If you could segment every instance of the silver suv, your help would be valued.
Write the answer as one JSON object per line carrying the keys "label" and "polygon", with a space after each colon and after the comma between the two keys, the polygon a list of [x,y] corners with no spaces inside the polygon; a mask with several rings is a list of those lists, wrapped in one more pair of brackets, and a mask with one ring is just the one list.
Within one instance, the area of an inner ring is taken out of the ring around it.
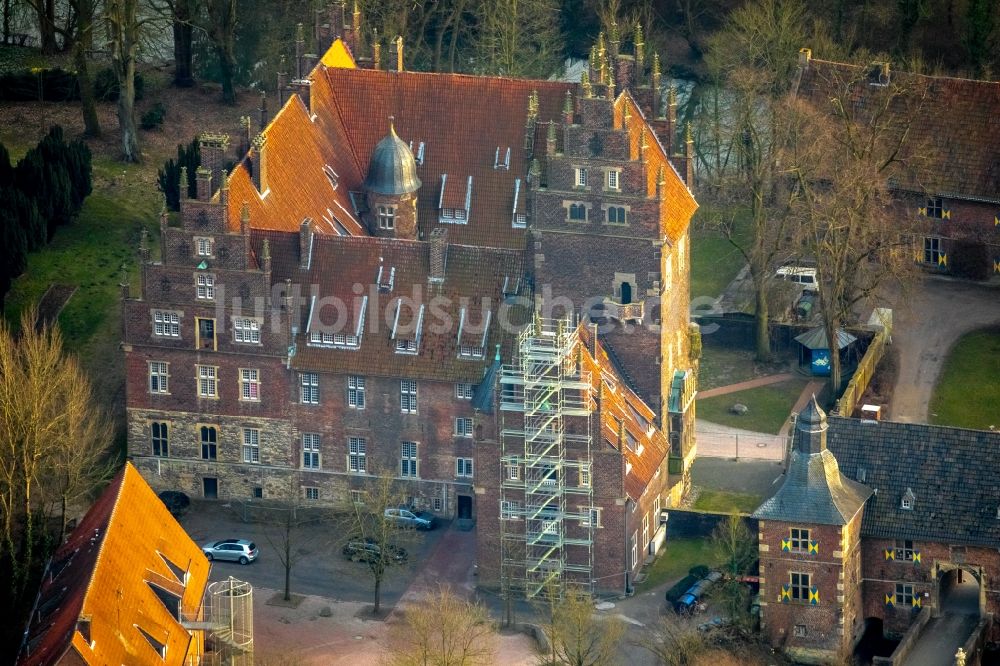
{"label": "silver suv", "polygon": [[434,528],[436,521],[434,514],[427,512],[419,512],[407,507],[385,509],[384,514],[385,518],[393,521],[399,526],[425,530],[429,530]]}
{"label": "silver suv", "polygon": [[211,542],[203,545],[202,550],[209,561],[222,560],[238,562],[243,565],[249,564],[257,559],[259,552],[254,542],[242,539],[226,539],[219,541]]}

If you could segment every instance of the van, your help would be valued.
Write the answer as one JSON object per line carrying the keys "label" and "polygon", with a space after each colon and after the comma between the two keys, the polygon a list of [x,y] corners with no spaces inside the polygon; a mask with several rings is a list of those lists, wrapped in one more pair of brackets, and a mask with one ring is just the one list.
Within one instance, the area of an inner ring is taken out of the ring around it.
{"label": "van", "polygon": [[819,292],[819,286],[815,267],[792,265],[787,265],[778,268],[775,274],[775,278],[788,281],[801,286],[806,291]]}

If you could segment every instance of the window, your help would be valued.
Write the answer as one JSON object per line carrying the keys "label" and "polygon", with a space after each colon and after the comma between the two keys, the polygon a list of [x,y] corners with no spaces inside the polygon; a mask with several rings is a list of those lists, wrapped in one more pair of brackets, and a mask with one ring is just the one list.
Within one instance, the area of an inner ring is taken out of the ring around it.
{"label": "window", "polygon": [[365,491],[361,490],[350,490],[351,499],[352,503],[359,506],[363,506],[365,503]]}
{"label": "window", "polygon": [[417,447],[417,443],[413,442],[405,441],[401,443],[400,474],[403,477],[412,477],[414,478],[418,476]]}
{"label": "window", "polygon": [[455,208],[455,220],[466,220],[467,216],[467,211],[463,209],[459,209]]}
{"label": "window", "polygon": [[501,500],[501,520],[518,520],[521,508],[521,504],[515,501]]}
{"label": "window", "polygon": [[610,169],[607,173],[607,188],[610,190],[620,190],[620,170],[616,169]]}
{"label": "window", "polygon": [[939,219],[950,218],[950,211],[946,211],[943,205],[943,199],[939,197],[928,198],[925,211],[927,217]]}
{"label": "window", "polygon": [[643,516],[642,525],[642,540],[643,548],[645,549],[649,542],[649,515],[648,513]]}
{"label": "window", "polygon": [[259,486],[252,487],[252,498],[259,499],[263,499],[263,488]]}
{"label": "window", "polygon": [[793,633],[794,637],[802,638],[807,636],[807,625],[794,625]]}
{"label": "window", "polygon": [[569,209],[569,220],[585,221],[587,217],[587,210],[585,205],[581,203],[570,204]]}
{"label": "window", "polygon": [[622,225],[626,224],[626,208],[619,206],[609,206],[607,209],[607,220],[609,224],[618,224]]}
{"label": "window", "polygon": [[315,501],[319,500],[319,487],[303,487],[304,494],[305,500]]}
{"label": "window", "polygon": [[217,385],[217,367],[213,366],[199,365],[197,367],[198,373],[197,377],[198,381],[198,393],[199,397],[207,397],[218,398]]}
{"label": "window", "polygon": [[217,429],[212,426],[202,426],[200,429],[200,437],[202,453],[202,459],[207,460],[217,460]]}
{"label": "window", "polygon": [[303,404],[319,404],[319,375],[315,373],[300,373],[300,402]]}
{"label": "window", "polygon": [[468,400],[472,399],[474,392],[474,385],[470,383],[457,383],[455,386],[455,397],[458,399]]}
{"label": "window", "polygon": [[349,445],[348,468],[350,472],[365,474],[366,472],[366,439],[358,437],[351,437],[349,440]]}
{"label": "window", "polygon": [[240,368],[241,400],[248,401],[260,401],[260,392],[259,369],[252,369]]}
{"label": "window", "polygon": [[451,208],[442,208],[441,217],[449,220],[454,218],[455,209]]}
{"label": "window", "polygon": [[456,477],[473,477],[473,459],[469,458],[457,458],[456,463]]}
{"label": "window", "polygon": [[215,325],[215,320],[206,318],[196,318],[196,327],[197,337],[196,346],[200,349],[216,350]]}
{"label": "window", "polygon": [[583,167],[576,167],[575,170],[575,183],[577,187],[587,187],[587,169]]}
{"label": "window", "polygon": [[149,364],[149,389],[151,393],[157,393],[164,394],[168,393],[168,370],[169,364],[165,362],[151,361]]}
{"label": "window", "polygon": [[809,594],[811,586],[811,574],[795,572],[790,572],[790,583],[789,587],[791,599],[805,602],[809,600]]}
{"label": "window", "polygon": [[168,457],[169,450],[168,447],[168,424],[164,422],[152,422],[151,427],[152,455],[159,457]]}
{"label": "window", "polygon": [[630,539],[631,559],[631,566],[634,570],[638,563],[638,533],[634,532]]}
{"label": "window", "polygon": [[396,353],[417,354],[417,344],[416,340],[404,339],[397,339],[396,342],[395,349]]}
{"label": "window", "polygon": [[213,255],[213,239],[205,237],[195,237],[197,256],[209,257]]}
{"label": "window", "polygon": [[257,320],[246,318],[236,318],[234,321],[234,342],[239,343],[256,344],[260,344],[260,326]]}
{"label": "window", "polygon": [[895,543],[895,559],[898,561],[905,561],[912,562],[914,559],[914,546],[912,540],[897,540]]}
{"label": "window", "polygon": [[441,512],[443,508],[443,500],[439,497],[434,497],[432,503],[433,511],[437,512]]}
{"label": "window", "polygon": [[810,529],[795,528],[791,528],[789,542],[791,551],[796,552],[807,552],[810,544]]}
{"label": "window", "polygon": [[915,498],[915,494],[913,493],[911,488],[907,487],[906,490],[901,499],[901,508],[905,510],[912,510],[914,505]]}
{"label": "window", "polygon": [[601,527],[601,508],[595,507],[579,507],[584,516],[580,522],[581,526],[588,527]]}
{"label": "window", "polygon": [[243,462],[248,463],[260,463],[259,446],[259,429],[243,428]]}
{"label": "window", "polygon": [[400,385],[400,405],[402,413],[417,413],[417,385],[415,381],[411,380],[401,380]]}
{"label": "window", "polygon": [[526,214],[522,213],[517,213],[514,215],[513,228],[526,228]]}
{"label": "window", "polygon": [[589,466],[582,466],[579,471],[579,487],[591,487],[591,471]]}
{"label": "window", "polygon": [[472,418],[464,417],[460,417],[455,419],[455,435],[462,437],[472,437],[473,431],[473,422]]}
{"label": "window", "polygon": [[519,479],[519,466],[516,464],[511,464],[507,466],[507,477],[509,480],[516,481]]}
{"label": "window", "polygon": [[377,208],[378,228],[384,230],[390,230],[394,229],[395,208],[391,206],[378,206]]}
{"label": "window", "polygon": [[154,335],[162,337],[180,337],[180,333],[179,316],[178,312],[157,310],[153,310],[153,331]]}
{"label": "window", "polygon": [[906,607],[910,607],[914,606],[914,590],[913,585],[897,583],[895,586],[895,597],[896,605]]}
{"label": "window", "polygon": [[365,378],[361,376],[348,376],[348,403],[349,407],[357,409],[364,409],[365,405]]}
{"label": "window", "polygon": [[303,433],[302,437],[303,459],[302,467],[306,469],[320,469],[321,465],[320,460],[320,435],[317,433]]}
{"label": "window", "polygon": [[198,274],[196,277],[196,295],[198,299],[209,300],[213,300],[215,297],[215,279],[214,275],[204,274]]}
{"label": "window", "polygon": [[475,358],[479,359],[483,358],[484,352],[484,348],[480,346],[468,345],[459,345],[459,356],[465,358]]}
{"label": "window", "polygon": [[941,239],[938,237],[924,237],[924,246],[923,259],[924,263],[928,263],[936,265],[940,263],[942,255],[941,250]]}

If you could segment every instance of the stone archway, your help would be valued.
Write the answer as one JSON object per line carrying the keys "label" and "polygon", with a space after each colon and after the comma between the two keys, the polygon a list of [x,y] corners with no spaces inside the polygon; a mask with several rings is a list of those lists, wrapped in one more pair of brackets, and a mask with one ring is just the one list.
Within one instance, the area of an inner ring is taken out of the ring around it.
{"label": "stone archway", "polygon": [[986,611],[986,601],[984,573],[982,566],[966,563],[936,562],[932,572],[935,585],[932,591],[935,616],[944,613],[950,613],[982,616]]}

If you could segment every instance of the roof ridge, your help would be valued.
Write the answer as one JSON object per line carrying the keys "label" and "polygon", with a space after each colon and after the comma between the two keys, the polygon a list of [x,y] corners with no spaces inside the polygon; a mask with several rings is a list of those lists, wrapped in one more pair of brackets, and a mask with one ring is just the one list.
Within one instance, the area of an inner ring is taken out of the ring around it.
{"label": "roof ridge", "polygon": [[138,474],[131,462],[127,461],[117,477],[119,484],[106,522],[102,533],[99,537],[100,545],[92,567],[89,572],[89,577],[81,599],[81,611],[88,600],[98,570],[104,556],[107,543],[107,536],[111,531],[112,525],[117,515],[119,504],[126,485],[126,479],[132,474]]}

